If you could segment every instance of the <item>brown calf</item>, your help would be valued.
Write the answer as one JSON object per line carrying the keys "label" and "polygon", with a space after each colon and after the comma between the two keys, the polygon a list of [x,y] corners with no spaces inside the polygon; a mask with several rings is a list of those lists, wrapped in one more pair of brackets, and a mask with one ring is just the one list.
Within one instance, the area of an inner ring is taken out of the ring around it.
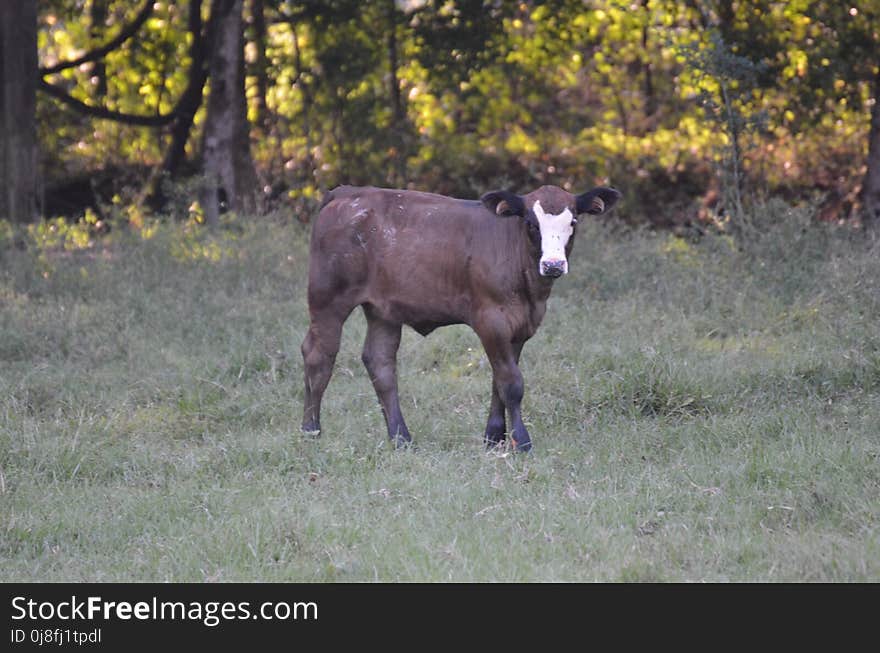
{"label": "brown calf", "polygon": [[478,201],[462,200],[422,192],[346,186],[333,189],[325,199],[311,234],[308,298],[311,323],[302,346],[305,368],[303,432],[320,433],[320,406],[340,344],[342,325],[356,305],[363,308],[368,327],[362,357],[382,407],[390,439],[398,446],[412,441],[400,409],[395,361],[404,323],[424,336],[441,326],[466,323],[479,335],[493,370],[492,398],[484,438],[490,447],[503,441],[507,433],[505,409],[510,418],[514,448],[523,452],[531,449],[531,440],[519,412],[525,386],[518,365],[521,348],[540,326],[554,279],[566,273],[579,213],[600,214],[610,209],[621,198],[618,190],[600,187],[576,196],[554,186],[544,186],[523,197],[506,191],[489,192]]}

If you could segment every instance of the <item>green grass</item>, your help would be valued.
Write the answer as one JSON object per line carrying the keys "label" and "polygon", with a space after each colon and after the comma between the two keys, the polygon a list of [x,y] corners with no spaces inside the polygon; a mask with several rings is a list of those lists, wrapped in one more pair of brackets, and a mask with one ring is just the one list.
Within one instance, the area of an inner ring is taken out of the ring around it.
{"label": "green grass", "polygon": [[164,226],[148,241],[117,228],[106,243],[67,251],[57,242],[25,249],[3,245],[0,272],[0,581],[880,581],[880,253],[839,229],[811,225],[804,215],[769,205],[763,214],[765,234],[741,250],[725,238],[709,237],[694,245],[663,234],[619,231],[609,223],[581,223],[569,276],[558,282],[543,327],[523,352],[524,414],[537,449],[529,456],[485,451],[480,440],[489,400],[490,371],[476,336],[464,327],[443,328],[426,339],[406,330],[399,357],[403,407],[417,446],[394,452],[359,355],[365,322],[358,312],[350,318],[324,406],[323,437],[316,441],[299,435],[302,387],[299,346],[308,324],[305,297],[307,234],[303,226],[278,219],[235,222],[214,234]]}

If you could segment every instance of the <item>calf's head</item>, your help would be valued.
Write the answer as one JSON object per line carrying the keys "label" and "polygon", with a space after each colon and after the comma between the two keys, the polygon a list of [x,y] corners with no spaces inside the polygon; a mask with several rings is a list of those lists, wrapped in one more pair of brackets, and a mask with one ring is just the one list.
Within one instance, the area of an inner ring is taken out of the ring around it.
{"label": "calf's head", "polygon": [[598,187],[578,195],[574,195],[554,186],[542,186],[531,193],[521,196],[508,191],[493,191],[482,196],[481,200],[485,207],[499,216],[522,219],[527,226],[530,240],[540,255],[538,262],[538,273],[543,276],[556,278],[568,272],[567,252],[577,224],[577,216],[583,214],[600,215],[611,209],[622,195],[614,188]]}

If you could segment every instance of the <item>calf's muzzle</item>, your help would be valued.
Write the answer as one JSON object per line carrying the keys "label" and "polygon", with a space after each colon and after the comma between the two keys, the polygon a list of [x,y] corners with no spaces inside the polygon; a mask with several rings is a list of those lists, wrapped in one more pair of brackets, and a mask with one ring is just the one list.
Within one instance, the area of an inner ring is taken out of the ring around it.
{"label": "calf's muzzle", "polygon": [[565,273],[566,262],[564,260],[554,259],[549,259],[541,262],[541,274],[553,278],[557,278],[561,276]]}

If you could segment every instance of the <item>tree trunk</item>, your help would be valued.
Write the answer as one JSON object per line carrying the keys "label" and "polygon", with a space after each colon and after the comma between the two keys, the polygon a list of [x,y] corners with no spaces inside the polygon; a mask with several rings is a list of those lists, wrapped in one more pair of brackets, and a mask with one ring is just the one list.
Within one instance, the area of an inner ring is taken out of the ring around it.
{"label": "tree trunk", "polygon": [[264,134],[267,130],[268,118],[267,96],[269,84],[268,71],[268,62],[266,52],[267,29],[264,12],[264,0],[251,0],[251,14],[253,30],[253,42],[256,47],[256,57],[253,63],[253,73],[256,78],[256,123]]}
{"label": "tree trunk", "polygon": [[203,167],[204,181],[201,193],[201,201],[206,221],[210,224],[218,222],[221,208],[251,213],[257,209],[258,182],[250,151],[249,128],[245,90],[244,44],[242,12],[243,0],[213,0],[211,19],[216,29],[210,43],[210,85],[203,145]]}
{"label": "tree trunk", "polygon": [[399,61],[397,36],[398,12],[396,5],[396,0],[387,0],[388,24],[387,42],[389,75],[389,88],[393,120],[392,128],[393,140],[392,168],[396,178],[391,181],[393,185],[403,186],[406,182],[405,120],[406,116],[400,89],[398,74]]}
{"label": "tree trunk", "polygon": [[208,77],[206,57],[206,43],[211,41],[210,22],[207,33],[203,33],[201,14],[202,0],[190,0],[188,23],[188,30],[192,39],[189,50],[191,61],[188,84],[182,95],[177,108],[177,116],[171,128],[171,142],[164,159],[162,169],[167,176],[174,177],[177,173],[186,156],[186,146],[194,121],[195,115],[202,103],[204,87]]}
{"label": "tree trunk", "polygon": [[0,217],[18,222],[32,222],[37,216],[38,173],[37,158],[35,104],[38,65],[37,54],[37,23],[36,0],[3,0],[0,4]]}
{"label": "tree trunk", "polygon": [[875,100],[871,112],[871,120],[869,134],[869,147],[866,173],[862,183],[861,200],[863,210],[865,227],[880,231],[880,68],[875,75],[873,96]]}
{"label": "tree trunk", "polygon": [[717,5],[718,18],[719,22],[719,29],[724,40],[729,43],[736,41],[732,32],[735,25],[736,12],[732,0],[720,0]]}
{"label": "tree trunk", "polygon": [[[107,16],[107,0],[92,0],[90,11],[90,37],[96,41],[101,39],[105,32],[105,23]],[[92,75],[95,81],[93,91],[93,97],[102,103],[107,95],[108,86],[107,82],[106,67],[103,57],[92,63]]]}
{"label": "tree trunk", "polygon": [[[644,73],[644,83],[643,87],[644,101],[644,113],[649,122],[653,117],[657,110],[657,103],[654,86],[651,59],[648,55],[649,34],[650,34],[652,11],[649,5],[650,0],[642,0],[642,6],[644,13],[644,24],[642,28],[642,50],[644,58],[642,62]],[[648,131],[653,131],[653,127],[649,127]]]}
{"label": "tree trunk", "polygon": [[289,24],[291,28],[294,51],[294,61],[295,75],[292,85],[299,89],[302,95],[302,127],[306,143],[305,165],[310,182],[314,182],[315,163],[313,155],[313,135],[311,117],[311,111],[314,101],[312,92],[305,79],[298,33],[298,28],[295,20],[290,20]]}
{"label": "tree trunk", "polygon": [[184,90],[175,108],[175,117],[170,129],[171,140],[164,157],[161,167],[154,171],[149,186],[147,202],[154,211],[164,210],[168,199],[163,185],[164,181],[176,178],[186,160],[186,147],[194,124],[195,116],[203,101],[204,88],[208,78],[207,49],[211,39],[213,21],[209,20],[207,27],[203,28],[202,13],[202,0],[189,0],[188,29],[191,40],[189,48],[190,63],[187,86]]}

